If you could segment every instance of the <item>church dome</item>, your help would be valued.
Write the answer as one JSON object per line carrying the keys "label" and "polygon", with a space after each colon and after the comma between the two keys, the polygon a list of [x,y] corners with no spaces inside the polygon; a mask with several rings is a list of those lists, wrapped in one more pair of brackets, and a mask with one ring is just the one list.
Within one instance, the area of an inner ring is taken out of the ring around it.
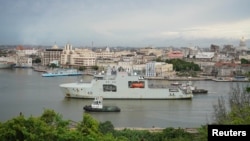
{"label": "church dome", "polygon": [[240,42],[239,46],[242,47],[246,46],[246,42],[243,36],[240,40]]}
{"label": "church dome", "polygon": [[52,47],[52,49],[58,49],[58,47],[55,43]]}

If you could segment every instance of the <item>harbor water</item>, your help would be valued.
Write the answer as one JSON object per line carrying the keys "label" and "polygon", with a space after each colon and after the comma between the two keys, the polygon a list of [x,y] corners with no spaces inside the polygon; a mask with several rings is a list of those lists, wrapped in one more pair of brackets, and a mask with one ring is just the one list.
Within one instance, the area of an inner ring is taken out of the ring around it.
{"label": "harbor water", "polygon": [[[208,90],[208,94],[195,94],[192,100],[106,100],[104,98],[104,105],[115,105],[121,108],[121,112],[117,113],[89,113],[100,122],[111,121],[115,127],[140,127],[145,128],[158,127],[162,128],[171,127],[194,128],[199,127],[204,124],[211,123],[213,111],[213,105],[217,105],[218,98],[222,96],[227,98],[231,87],[235,85],[232,83],[240,83],[240,85],[245,85],[249,82],[225,82],[203,81],[193,81],[193,84],[199,88],[203,88]],[[25,117],[36,116],[40,116],[44,109],[52,109],[63,116],[63,119],[68,120],[72,120],[77,122],[81,121],[85,112],[83,107],[92,103],[93,100],[64,98],[58,84],[72,82],[79,80],[79,76],[44,77],[41,76],[42,72],[37,72],[32,69],[26,68],[15,68],[13,69],[0,69],[0,121],[4,122],[19,115],[20,111]],[[152,80],[154,85],[155,84],[165,85],[171,82],[164,80]],[[84,80],[88,81],[92,78],[89,76],[83,76]]]}

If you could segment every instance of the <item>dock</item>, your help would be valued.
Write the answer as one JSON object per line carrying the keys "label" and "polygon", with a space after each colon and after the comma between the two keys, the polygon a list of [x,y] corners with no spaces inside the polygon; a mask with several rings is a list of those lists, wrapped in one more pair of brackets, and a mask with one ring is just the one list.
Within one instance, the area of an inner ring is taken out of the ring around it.
{"label": "dock", "polygon": [[152,80],[161,80],[176,81],[211,81],[214,79],[210,78],[196,77],[189,78],[187,77],[175,77],[171,78],[159,77],[145,77],[145,79]]}
{"label": "dock", "polygon": [[49,71],[48,68],[39,66],[35,66],[37,67],[32,67],[34,71],[41,72],[45,72],[45,73]]}

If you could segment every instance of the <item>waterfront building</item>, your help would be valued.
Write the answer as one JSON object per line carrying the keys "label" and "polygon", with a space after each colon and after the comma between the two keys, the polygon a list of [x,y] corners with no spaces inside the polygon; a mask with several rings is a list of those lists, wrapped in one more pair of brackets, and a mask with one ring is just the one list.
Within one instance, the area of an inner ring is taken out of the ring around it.
{"label": "waterfront building", "polygon": [[133,70],[133,62],[131,61],[119,61],[118,63],[118,67],[120,67],[124,69],[124,70],[128,72],[132,72]]}
{"label": "waterfront building", "polygon": [[231,77],[241,74],[239,75],[243,75],[249,72],[250,70],[250,64],[242,64],[234,62],[216,62],[214,66],[214,70],[216,70],[217,74],[217,76],[226,77]]}
{"label": "waterfront building", "polygon": [[95,66],[96,64],[96,53],[89,49],[77,48],[73,49],[72,45],[70,44],[66,44],[61,55],[61,65],[64,66],[73,67],[77,68],[83,66],[88,67]]}
{"label": "waterfront building", "polygon": [[1,56],[0,58],[0,62],[8,62],[15,63],[16,61],[15,56],[5,56],[7,57]]}
{"label": "waterfront building", "polygon": [[243,36],[240,40],[239,45],[239,47],[237,47],[238,52],[239,51],[248,50],[245,39]]}
{"label": "waterfront building", "polygon": [[16,59],[16,63],[15,67],[22,68],[28,68],[32,67],[32,58],[31,58],[27,56],[17,56]]}
{"label": "waterfront building", "polygon": [[184,55],[181,51],[171,51],[167,53],[167,58],[170,59],[183,59]]}
{"label": "waterfront building", "polygon": [[114,58],[115,56],[115,54],[112,50],[111,52],[109,47],[105,47],[107,48],[104,50],[99,50],[94,53],[96,53],[96,57],[99,58]]}
{"label": "waterfront building", "polygon": [[249,60],[250,62],[250,51],[247,47],[246,42],[244,38],[245,37],[242,37],[239,44],[239,50],[241,50],[241,53],[239,55],[239,60],[244,59]]}
{"label": "waterfront building", "polygon": [[38,55],[38,50],[33,48],[32,49],[28,48],[24,48],[24,47],[19,45],[18,47],[17,45],[16,52],[16,60],[15,64],[16,63],[15,67],[25,68],[29,67],[28,68],[32,67],[32,58],[29,56],[34,55]]}
{"label": "waterfront building", "polygon": [[174,75],[175,73],[173,69],[173,64],[169,64],[164,62],[155,62],[155,67],[156,77],[170,77]]}
{"label": "waterfront building", "polygon": [[55,43],[52,47],[52,48],[45,49],[45,50],[42,55],[42,59],[41,59],[43,67],[44,66],[48,66],[46,65],[52,64],[50,63],[56,60],[59,62],[60,65],[61,55],[63,51],[63,49],[60,49]]}
{"label": "waterfront building", "polygon": [[156,62],[150,62],[146,63],[146,71],[145,76],[148,77],[155,77],[156,76],[156,72],[155,65]]}
{"label": "waterfront building", "polygon": [[22,56],[37,55],[38,54],[38,50],[33,48],[24,48],[24,47],[20,45],[16,47],[16,53],[19,55],[17,56]]}
{"label": "waterfront building", "polygon": [[137,72],[139,74],[145,75],[145,70],[146,72],[145,67],[146,69],[146,64],[133,64],[132,68],[134,72]]}

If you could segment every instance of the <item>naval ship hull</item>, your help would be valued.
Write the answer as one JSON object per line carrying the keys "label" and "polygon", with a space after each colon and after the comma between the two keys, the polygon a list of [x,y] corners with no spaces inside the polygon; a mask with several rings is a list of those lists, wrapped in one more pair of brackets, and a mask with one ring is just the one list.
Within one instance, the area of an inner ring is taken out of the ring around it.
{"label": "naval ship hull", "polygon": [[60,87],[65,97],[72,98],[76,98],[93,99],[98,96],[101,96],[106,99],[157,99],[161,100],[166,99],[192,99],[193,97],[192,91],[188,89],[181,89],[178,87],[150,87],[148,84],[148,80],[138,76],[130,76],[125,73],[122,73],[115,76],[109,77],[108,78],[102,77],[94,77],[94,79],[89,83],[75,82],[77,83],[69,83],[61,84]]}

